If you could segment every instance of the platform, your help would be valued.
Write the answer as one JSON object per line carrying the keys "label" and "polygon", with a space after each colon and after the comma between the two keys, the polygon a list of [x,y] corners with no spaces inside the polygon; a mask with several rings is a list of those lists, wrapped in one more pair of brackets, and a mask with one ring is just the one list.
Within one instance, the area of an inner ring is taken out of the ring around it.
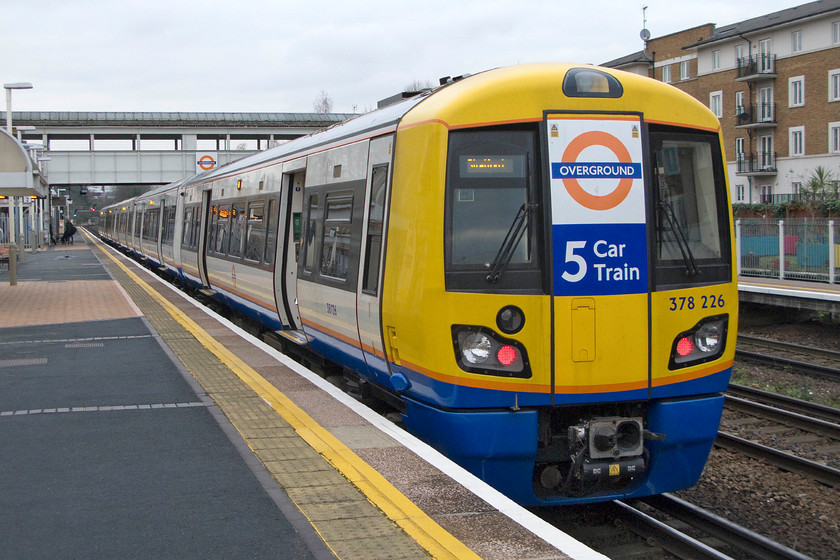
{"label": "platform", "polygon": [[0,484],[0,537],[4,555],[11,558],[90,557],[349,559],[479,558],[604,559],[512,502],[422,443],[311,372],[203,308],[143,268],[86,235],[76,235],[76,245],[55,247],[27,256],[18,269],[18,284],[10,287],[7,270],[0,270]]}
{"label": "platform", "polygon": [[738,280],[739,292],[739,300],[744,303],[755,303],[810,311],[840,313],[840,285],[827,283],[771,278],[739,276]]}

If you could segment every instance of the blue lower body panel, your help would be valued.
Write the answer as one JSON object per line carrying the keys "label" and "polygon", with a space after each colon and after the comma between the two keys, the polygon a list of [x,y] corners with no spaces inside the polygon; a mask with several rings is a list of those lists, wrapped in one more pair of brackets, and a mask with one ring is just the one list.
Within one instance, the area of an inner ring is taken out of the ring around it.
{"label": "blue lower body panel", "polygon": [[639,497],[647,495],[673,491],[694,485],[699,479],[718,431],[724,400],[722,395],[648,402],[645,425],[648,430],[666,436],[663,441],[645,441],[647,461],[645,474],[635,478],[620,491],[600,490],[589,495],[538,497],[534,491],[535,469],[538,451],[539,413],[537,409],[518,410],[446,411],[407,399],[404,425],[412,433],[425,441],[470,472],[520,504],[532,506],[570,504]]}

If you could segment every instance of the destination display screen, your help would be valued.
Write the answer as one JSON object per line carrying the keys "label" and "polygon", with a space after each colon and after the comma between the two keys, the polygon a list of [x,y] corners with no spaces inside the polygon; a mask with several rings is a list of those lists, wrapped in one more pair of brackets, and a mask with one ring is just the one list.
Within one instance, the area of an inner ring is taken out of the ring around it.
{"label": "destination display screen", "polygon": [[488,155],[477,154],[473,155],[459,155],[460,177],[464,178],[491,177],[496,178],[509,178],[524,177],[525,172],[524,155]]}

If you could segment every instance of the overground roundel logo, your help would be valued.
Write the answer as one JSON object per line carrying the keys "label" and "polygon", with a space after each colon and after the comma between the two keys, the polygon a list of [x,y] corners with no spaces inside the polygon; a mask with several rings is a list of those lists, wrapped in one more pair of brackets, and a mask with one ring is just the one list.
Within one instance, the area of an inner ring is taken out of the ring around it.
{"label": "overground roundel logo", "polygon": [[201,169],[206,170],[210,170],[216,165],[216,161],[209,155],[204,155],[198,160],[198,164]]}
{"label": "overground roundel logo", "polygon": [[[634,178],[640,178],[640,165],[633,163],[630,154],[624,144],[613,135],[603,131],[588,131],[579,135],[568,144],[563,154],[561,164],[557,164],[560,177],[567,191],[573,199],[583,206],[592,210],[604,211],[614,208],[624,201],[630,192]],[[600,163],[576,164],[578,157],[585,148],[596,145],[605,147],[614,153],[618,160],[618,164]],[[619,178],[618,184],[612,192],[604,195],[594,195],[583,189],[578,180],[580,178]]]}

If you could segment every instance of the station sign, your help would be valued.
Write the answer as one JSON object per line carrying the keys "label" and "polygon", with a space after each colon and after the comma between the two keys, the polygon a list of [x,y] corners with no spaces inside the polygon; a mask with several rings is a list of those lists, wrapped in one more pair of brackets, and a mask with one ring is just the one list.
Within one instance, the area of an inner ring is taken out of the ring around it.
{"label": "station sign", "polygon": [[643,157],[640,117],[633,115],[605,115],[553,114],[547,117],[552,207],[552,228],[555,270],[554,295],[607,295],[644,293],[648,290],[647,251]]}
{"label": "station sign", "polygon": [[218,161],[216,152],[196,152],[196,173],[200,173],[214,169],[217,165]]}

